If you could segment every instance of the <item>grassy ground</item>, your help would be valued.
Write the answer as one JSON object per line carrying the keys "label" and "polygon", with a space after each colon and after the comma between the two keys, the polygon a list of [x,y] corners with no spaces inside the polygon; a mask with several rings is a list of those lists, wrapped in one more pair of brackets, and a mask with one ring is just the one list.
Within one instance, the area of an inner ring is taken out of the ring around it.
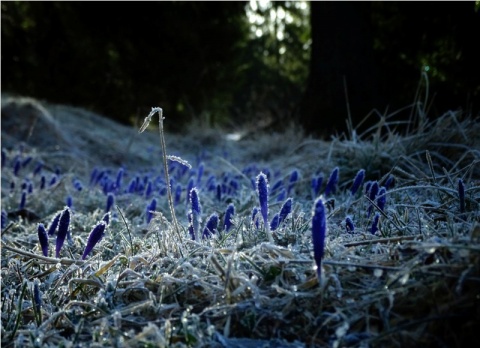
{"label": "grassy ground", "polygon": [[[182,162],[168,160],[175,220],[170,210],[158,129],[151,125],[143,134],[81,109],[2,95],[2,218],[1,341],[3,347],[162,347],[166,346],[251,347],[406,347],[458,347],[479,344],[480,297],[480,123],[452,111],[433,121],[419,108],[412,107],[412,118],[405,135],[396,134],[394,115],[381,118],[367,134],[350,134],[325,141],[307,137],[291,124],[281,133],[250,132],[233,142],[224,131],[193,125],[181,135],[165,134],[167,155],[180,157]],[[311,224],[314,200],[324,192],[331,171],[338,166],[340,172],[336,192],[324,197],[328,229],[320,283],[317,278],[313,256]],[[254,179],[261,171],[269,177],[269,222],[289,196],[293,201],[292,213],[272,233],[273,243],[262,221],[252,221],[252,210],[259,205]],[[55,259],[57,235],[50,236],[47,257],[42,254],[37,231],[40,222],[48,229],[53,218],[65,209],[67,202],[71,205],[70,236]],[[212,238],[192,240],[190,233],[188,192],[190,187],[197,187],[201,206],[199,234],[212,213],[218,214],[219,225]],[[83,261],[82,256],[91,229],[104,218],[109,193],[114,198],[106,234]],[[390,177],[395,181],[386,191],[386,204],[382,211],[377,197],[365,189],[368,181],[384,186]],[[366,179],[355,196],[349,190],[359,169],[365,169]],[[226,232],[224,214],[229,203],[234,205],[233,227]],[[324,177],[317,193],[312,186],[312,178]],[[146,214],[153,199],[157,202],[151,221]],[[346,216],[354,222],[354,231],[346,231]],[[376,214],[379,218],[377,233],[370,232]],[[165,111],[165,129],[172,122]],[[464,187],[464,199],[459,189],[459,179]],[[294,170],[298,175],[296,182],[291,180]]]}

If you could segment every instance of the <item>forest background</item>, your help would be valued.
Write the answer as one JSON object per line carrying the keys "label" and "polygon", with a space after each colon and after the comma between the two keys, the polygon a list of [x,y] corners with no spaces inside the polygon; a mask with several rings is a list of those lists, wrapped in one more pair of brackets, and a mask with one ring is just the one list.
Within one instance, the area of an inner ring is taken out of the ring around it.
{"label": "forest background", "polygon": [[478,2],[302,2],[296,1],[200,2],[41,2],[8,1],[1,4],[2,74],[2,91],[83,107],[129,125],[146,115],[152,106],[160,106],[170,115],[169,130],[179,131],[192,120],[201,120],[206,126],[235,127],[250,125],[284,129],[290,120],[301,126],[309,133],[327,135],[346,130],[347,115],[356,126],[368,113],[372,114],[371,123],[377,122],[380,115],[394,114],[399,120],[406,119],[408,111],[402,112],[402,108],[416,101],[415,93],[429,93],[426,106],[432,118],[450,110],[462,109],[467,115],[478,114],[480,90],[480,54],[474,43],[480,32],[480,16]]}

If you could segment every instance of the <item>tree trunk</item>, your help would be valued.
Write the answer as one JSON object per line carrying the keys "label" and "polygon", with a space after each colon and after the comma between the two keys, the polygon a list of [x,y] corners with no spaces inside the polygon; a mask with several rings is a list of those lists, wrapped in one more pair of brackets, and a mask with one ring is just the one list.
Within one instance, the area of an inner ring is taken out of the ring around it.
{"label": "tree trunk", "polygon": [[347,130],[348,109],[350,112],[354,127],[361,120],[375,107],[381,107],[377,91],[377,80],[373,52],[373,38],[371,28],[371,11],[369,2],[311,2],[311,34],[312,40],[310,70],[308,85],[300,109],[299,121],[308,134],[325,135]]}

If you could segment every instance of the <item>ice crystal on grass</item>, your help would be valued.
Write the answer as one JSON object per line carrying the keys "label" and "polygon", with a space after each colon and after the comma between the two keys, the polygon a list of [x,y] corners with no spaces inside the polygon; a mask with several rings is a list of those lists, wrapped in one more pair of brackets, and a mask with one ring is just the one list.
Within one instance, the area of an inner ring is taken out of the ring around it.
{"label": "ice crystal on grass", "polygon": [[93,249],[98,242],[103,238],[106,227],[106,222],[102,221],[96,225],[92,230],[89,235],[82,257],[82,260],[85,260],[87,256]]}
{"label": "ice crystal on grass", "polygon": [[67,206],[65,208],[61,214],[59,221],[58,227],[58,231],[56,241],[56,258],[59,258],[60,254],[60,251],[69,232],[70,216],[70,210]]}
{"label": "ice crystal on grass", "polygon": [[312,215],[313,213],[312,222],[312,237],[314,256],[315,264],[316,262],[318,280],[320,283],[321,279],[321,262],[324,254],[326,231],[327,227],[326,223],[326,219],[325,208],[321,198],[317,198],[314,204]]}

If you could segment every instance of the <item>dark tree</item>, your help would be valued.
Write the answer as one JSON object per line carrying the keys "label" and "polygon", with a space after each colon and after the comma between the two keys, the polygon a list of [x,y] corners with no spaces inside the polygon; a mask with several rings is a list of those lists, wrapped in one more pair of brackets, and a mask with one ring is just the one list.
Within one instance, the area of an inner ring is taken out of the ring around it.
{"label": "dark tree", "polygon": [[310,71],[307,88],[300,112],[300,122],[308,132],[319,134],[329,134],[333,131],[345,128],[348,113],[347,102],[347,95],[352,117],[354,122],[364,117],[375,105],[379,105],[380,100],[377,90],[377,75],[373,52],[373,40],[370,17],[371,13],[371,4],[367,2],[320,2],[311,2],[311,31],[312,41]]}
{"label": "dark tree", "polygon": [[[415,102],[424,103],[430,117],[435,117],[449,110],[462,109],[466,114],[475,116],[479,112],[480,81],[480,58],[480,54],[472,37],[472,33],[480,33],[480,12],[475,10],[475,2],[442,2],[438,3],[424,2],[417,3],[403,2],[311,2],[311,27],[312,45],[309,80],[299,115],[299,121],[307,132],[326,135],[346,130],[346,122],[348,114],[347,100],[354,127],[375,108],[381,114],[396,111]],[[428,99],[415,100],[415,93],[420,82],[422,71],[427,73],[429,82]],[[396,115],[398,120],[408,120],[410,109]],[[370,117],[372,123],[379,118]]]}
{"label": "dark tree", "polygon": [[126,123],[141,109],[142,115],[148,112],[150,106],[162,106],[168,113],[170,127],[177,131],[194,116],[222,100],[227,100],[238,74],[237,61],[240,51],[240,44],[248,33],[244,24],[244,3],[240,2],[87,2],[15,2],[2,2],[2,86],[4,91],[85,107]]}

